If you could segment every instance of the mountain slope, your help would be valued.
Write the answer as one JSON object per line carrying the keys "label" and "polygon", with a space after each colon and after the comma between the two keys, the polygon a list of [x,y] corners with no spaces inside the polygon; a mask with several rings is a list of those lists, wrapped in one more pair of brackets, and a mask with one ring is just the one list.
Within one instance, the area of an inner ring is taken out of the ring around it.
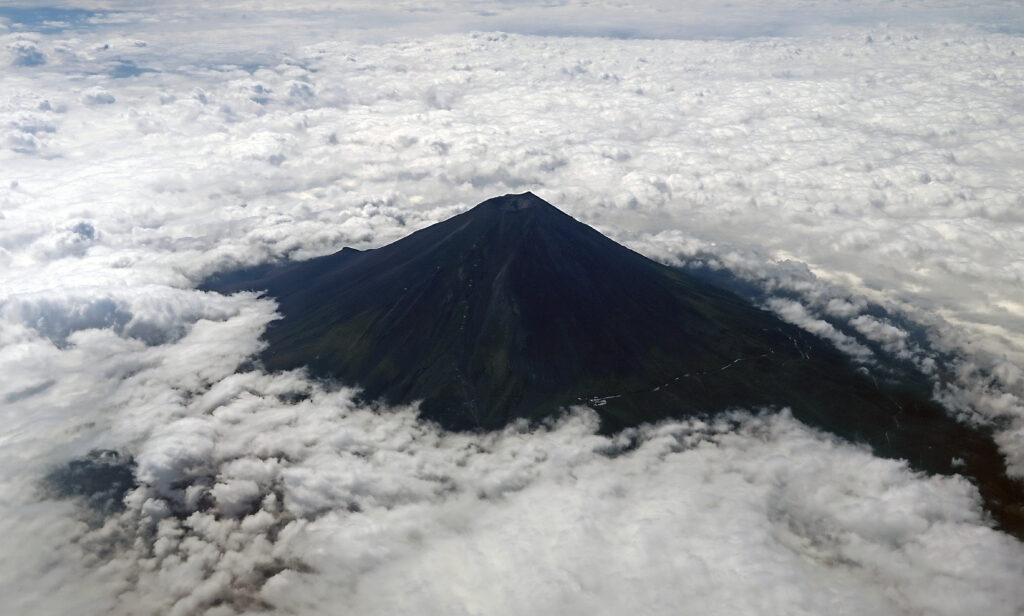
{"label": "mountain slope", "polygon": [[941,473],[966,472],[976,478],[987,500],[1007,523],[1020,524],[1020,486],[1005,477],[1001,458],[988,435],[958,424],[930,399],[931,383],[921,375],[891,367],[869,374],[830,345],[729,293],[625,248],[529,193],[490,199],[471,210],[373,251],[346,250],[311,261],[230,274],[207,282],[205,287],[226,292],[244,289],[264,290],[278,300],[283,319],[269,326],[264,364],[272,370],[308,366],[312,373],[362,387],[366,396],[397,404],[421,400],[421,414],[451,429],[499,428],[517,417],[538,420],[569,404],[588,403],[601,415],[603,428],[610,431],[664,418],[714,412],[731,407],[789,406],[798,419],[852,440],[869,443],[881,455],[906,458],[918,468]]}

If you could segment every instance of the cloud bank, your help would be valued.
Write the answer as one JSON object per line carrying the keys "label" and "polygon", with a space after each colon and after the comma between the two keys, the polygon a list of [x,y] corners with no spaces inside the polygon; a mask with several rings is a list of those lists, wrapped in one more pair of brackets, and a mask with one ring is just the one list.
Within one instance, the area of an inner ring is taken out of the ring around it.
{"label": "cloud bank", "polygon": [[[641,6],[456,3],[442,16],[417,3],[267,11],[254,4],[234,9],[82,3],[32,12],[0,11],[0,370],[0,532],[0,591],[18,613],[308,614],[352,611],[377,613],[678,613],[1015,614],[1023,611],[1024,548],[987,521],[974,488],[960,477],[927,477],[800,425],[786,414],[749,409],[714,422],[669,422],[610,438],[596,435],[594,417],[582,408],[538,432],[517,426],[487,435],[446,434],[417,420],[414,408],[375,409],[295,373],[266,375],[252,361],[275,305],[249,294],[225,297],[193,290],[202,277],[232,267],[384,244],[500,193],[530,190],[617,239],[663,262],[725,268],[761,290],[767,306],[867,362],[884,355],[913,363],[936,378],[936,394],[963,420],[994,424],[1010,469],[1024,476],[1024,222],[1021,218],[1021,39],[1013,8],[935,2],[899,10],[868,2],[851,18],[831,4]],[[135,477],[119,509],[45,487],[77,461],[101,459]]]}

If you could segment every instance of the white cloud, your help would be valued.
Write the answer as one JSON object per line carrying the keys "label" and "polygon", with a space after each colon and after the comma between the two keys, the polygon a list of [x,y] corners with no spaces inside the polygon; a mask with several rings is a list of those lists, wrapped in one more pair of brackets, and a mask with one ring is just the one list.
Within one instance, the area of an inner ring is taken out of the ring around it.
{"label": "white cloud", "polygon": [[117,101],[114,96],[108,91],[99,87],[94,87],[84,92],[81,98],[82,102],[87,105],[105,105],[112,104]]}
{"label": "white cloud", "polygon": [[[85,586],[106,585],[122,594],[96,606],[109,614],[166,608],[169,613],[203,613],[217,603],[230,613],[262,601],[277,614],[328,613],[339,603],[371,613],[444,612],[532,613],[617,612],[630,607],[653,613],[818,613],[830,607],[846,613],[1015,613],[1024,603],[1016,581],[1024,570],[1024,550],[1017,541],[983,526],[976,491],[962,478],[922,478],[902,465],[812,432],[785,415],[662,424],[614,439],[597,436],[594,415],[576,413],[550,429],[529,433],[515,428],[485,436],[443,434],[418,422],[409,409],[382,414],[352,404],[347,391],[328,393],[293,378],[244,373],[229,376],[182,408],[186,416],[170,423],[155,420],[139,454],[140,478],[150,483],[128,496],[129,509],[101,529],[68,531],[86,552],[109,554],[90,573],[69,564],[64,577],[24,606],[58,606]],[[272,396],[299,388],[312,396],[294,406]],[[59,553],[73,557],[76,551],[59,545]]]}
{"label": "white cloud", "polygon": [[837,348],[862,363],[871,363],[873,359],[873,353],[855,340],[839,331],[831,324],[810,314],[802,304],[796,301],[777,298],[773,298],[768,301],[768,307],[779,315],[782,319],[833,343]]}
{"label": "white cloud", "polygon": [[[520,613],[1020,613],[1021,543],[987,526],[974,489],[961,478],[925,477],[803,427],[787,416],[666,423],[612,439],[596,435],[593,417],[580,411],[548,430],[449,435],[416,421],[414,409],[367,409],[347,391],[326,391],[297,372],[269,376],[248,365],[275,307],[250,295],[223,297],[192,290],[201,277],[229,267],[381,245],[499,193],[530,190],[646,254],[673,263],[701,260],[757,282],[780,312],[867,359],[874,348],[944,372],[946,404],[967,417],[1001,421],[999,442],[1013,470],[1024,475],[1024,293],[1024,219],[1020,218],[1021,38],[1003,6],[933,2],[902,9],[867,2],[841,27],[839,3],[694,4],[684,16],[671,5],[457,3],[437,15],[425,3],[349,6],[342,12],[265,11],[255,4],[217,16],[181,4],[115,14],[107,2],[84,28],[73,18],[55,31],[3,33],[0,81],[0,437],[0,592],[20,613],[319,613],[343,605],[373,613]],[[39,480],[56,466],[100,447],[133,454],[142,485],[127,497],[127,510],[98,524],[70,503],[40,497]],[[536,33],[540,23],[551,36],[461,32],[468,27]],[[636,41],[554,36],[616,31]],[[660,35],[709,40],[654,40]]]}
{"label": "white cloud", "polygon": [[[723,3],[710,0],[691,0],[683,4],[669,0],[619,1],[567,1],[554,3],[541,0],[510,2],[499,0],[399,0],[385,4],[364,0],[351,0],[342,5],[324,0],[306,0],[281,6],[258,2],[232,2],[200,6],[179,1],[55,0],[51,6],[93,10],[86,20],[94,24],[131,24],[136,28],[148,28],[148,32],[173,29],[178,36],[209,28],[211,20],[247,38],[266,37],[267,26],[272,26],[276,35],[328,38],[341,26],[348,36],[376,40],[441,33],[473,31],[497,31],[564,36],[591,36],[649,38],[725,39],[806,34],[828,27],[884,23],[902,27],[954,23],[984,24],[1019,33],[1021,25],[1018,2],[979,1],[965,4],[957,0],[926,0],[896,4],[882,0],[864,0],[855,4],[839,1],[788,0],[784,1],[751,0]],[[64,28],[83,17],[66,15]]]}
{"label": "white cloud", "polygon": [[38,47],[35,41],[20,36],[7,43],[6,48],[9,64],[15,67],[32,67],[44,65],[46,62],[46,56]]}

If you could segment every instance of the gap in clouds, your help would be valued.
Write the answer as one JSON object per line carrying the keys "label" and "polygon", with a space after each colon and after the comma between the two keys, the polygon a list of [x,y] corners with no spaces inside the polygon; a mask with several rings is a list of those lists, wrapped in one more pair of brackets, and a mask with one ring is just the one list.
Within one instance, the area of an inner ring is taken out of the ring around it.
{"label": "gap in clouds", "polygon": [[9,6],[0,8],[0,23],[7,22],[8,27],[16,31],[35,32],[46,34],[54,34],[69,30],[88,27],[92,18],[100,14],[96,12],[79,8],[63,8],[56,6]]}

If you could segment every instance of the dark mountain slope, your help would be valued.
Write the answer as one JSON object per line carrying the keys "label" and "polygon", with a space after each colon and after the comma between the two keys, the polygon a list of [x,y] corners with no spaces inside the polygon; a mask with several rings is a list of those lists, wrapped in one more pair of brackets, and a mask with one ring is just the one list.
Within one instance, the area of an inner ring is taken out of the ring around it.
{"label": "dark mountain slope", "polygon": [[[278,300],[284,318],[268,327],[265,365],[272,370],[308,366],[313,373],[360,386],[368,397],[395,403],[422,400],[421,414],[451,429],[499,428],[516,417],[540,419],[571,403],[588,403],[601,414],[604,429],[611,431],[648,421],[717,411],[731,407],[790,406],[798,419],[852,440],[869,443],[881,455],[906,458],[918,468],[936,472],[966,472],[977,479],[991,508],[1006,525],[1020,527],[1021,486],[1006,478],[1001,459],[989,436],[956,423],[930,397],[931,385],[924,377],[893,364],[870,375],[830,345],[729,293],[685,273],[661,265],[618,244],[529,193],[499,197],[377,250],[347,250],[305,262],[229,274],[207,282],[205,287],[225,292],[247,289],[264,290]],[[954,468],[953,458],[964,460],[965,466]]]}

